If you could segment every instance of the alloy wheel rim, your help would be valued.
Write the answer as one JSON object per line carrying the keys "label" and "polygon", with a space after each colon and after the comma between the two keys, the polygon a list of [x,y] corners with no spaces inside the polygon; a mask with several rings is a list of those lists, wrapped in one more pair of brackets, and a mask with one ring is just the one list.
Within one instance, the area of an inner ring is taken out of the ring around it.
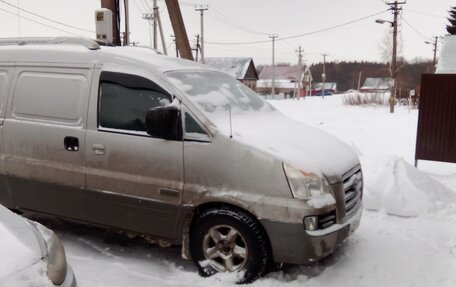
{"label": "alloy wheel rim", "polygon": [[242,235],[238,230],[231,226],[225,225],[216,225],[209,229],[204,236],[203,243],[203,253],[205,258],[209,265],[219,272],[234,272],[242,270],[246,264],[248,256],[248,250],[245,238]]}

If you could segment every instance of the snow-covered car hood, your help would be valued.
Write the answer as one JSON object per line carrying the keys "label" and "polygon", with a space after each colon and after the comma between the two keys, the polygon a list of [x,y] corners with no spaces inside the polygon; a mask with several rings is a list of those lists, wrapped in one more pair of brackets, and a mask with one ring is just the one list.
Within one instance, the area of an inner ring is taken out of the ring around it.
{"label": "snow-covered car hood", "polygon": [[0,280],[41,260],[43,255],[41,246],[36,236],[32,226],[24,219],[10,211],[6,208],[0,205],[0,276]]}
{"label": "snow-covered car hood", "polygon": [[[232,139],[267,153],[303,171],[319,174],[323,173],[331,183],[337,183],[343,174],[359,164],[359,160],[353,149],[335,137],[327,133],[320,130],[298,122],[284,115],[280,112],[274,110],[268,111],[255,112],[250,115],[243,114],[239,115],[233,114],[231,119]],[[230,137],[230,122],[228,117],[224,120],[220,119],[216,123],[218,131],[225,136]]]}
{"label": "snow-covered car hood", "polygon": [[280,113],[251,90],[232,77],[224,73],[207,70],[192,70],[190,71],[172,71],[165,73],[168,80],[184,94],[183,101],[185,106],[194,112],[201,111],[206,119],[202,120],[212,133],[211,124],[215,126],[218,132],[235,140],[265,152],[303,171],[318,174],[323,173],[332,184],[340,181],[340,176],[354,167],[360,162],[352,149],[332,136],[326,133],[297,122]]}

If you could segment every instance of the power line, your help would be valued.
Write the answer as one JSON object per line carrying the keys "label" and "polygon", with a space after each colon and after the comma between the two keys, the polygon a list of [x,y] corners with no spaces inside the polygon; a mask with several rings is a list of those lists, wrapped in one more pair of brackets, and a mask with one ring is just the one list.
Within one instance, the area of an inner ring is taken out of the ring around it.
{"label": "power line", "polygon": [[413,10],[408,9],[404,9],[405,11],[410,12],[417,14],[419,14],[427,16],[439,18],[446,19],[446,17],[444,16],[432,14],[424,12]]}
{"label": "power line", "polygon": [[[32,15],[43,19],[57,24],[65,26],[71,28],[79,30],[86,32],[95,33],[95,31],[77,27],[75,26],[70,25],[54,20],[40,15],[31,11],[26,10],[19,7],[3,0],[0,0],[0,2],[15,8],[21,11],[28,13]],[[20,17],[20,15],[17,16]]]}
{"label": "power line", "polygon": [[284,44],[284,46],[287,46],[291,51],[295,52],[295,50],[293,46],[288,42],[285,40],[283,40],[279,43]]}
{"label": "power line", "polygon": [[[215,44],[210,46],[211,49],[221,50],[234,51],[239,51],[247,53],[259,53],[270,54],[271,52],[271,48],[255,47],[251,47],[247,48],[242,46],[229,46],[227,47],[223,45]],[[276,50],[276,54],[286,55],[290,55],[290,51],[289,50],[285,50],[285,47],[281,47],[277,49]],[[238,48],[233,48],[235,47],[240,47]],[[316,54],[320,54],[318,53],[313,53]]]}
{"label": "power line", "polygon": [[144,3],[142,1],[144,1],[145,5],[144,8],[145,6],[146,11],[152,11],[152,8],[149,4],[147,0],[142,0],[141,1],[141,3]]}
{"label": "power line", "polygon": [[430,38],[426,36],[415,28],[408,22],[406,20],[403,16],[402,14],[402,18],[403,22],[407,24],[407,26],[408,26],[418,34],[422,37],[427,40],[431,39]]}
{"label": "power line", "polygon": [[147,11],[147,9],[144,5],[143,2],[140,2],[144,10],[141,9],[138,4],[136,0],[133,0],[134,3],[139,13],[140,12],[141,14],[145,14],[145,11]]}
{"label": "power line", "polygon": [[[280,38],[277,38],[276,41],[278,41],[303,37],[311,35],[332,30],[358,22],[366,19],[371,18],[389,11],[390,10],[383,10],[383,11],[363,17],[340,24],[321,29],[306,33],[297,35],[284,37]],[[205,43],[212,44],[235,45],[245,45],[252,44],[267,43],[271,41],[265,40],[259,40],[261,41],[241,42],[236,42],[232,43],[226,42],[207,42]]]}
{"label": "power line", "polygon": [[32,22],[49,28],[60,31],[62,32],[71,34],[77,36],[82,36],[82,35],[70,32],[53,26],[48,25],[38,21],[28,18],[13,12],[7,10],[2,8],[0,8],[0,10],[8,13],[15,16]]}
{"label": "power line", "polygon": [[243,31],[250,33],[262,35],[268,35],[268,33],[265,33],[253,30],[237,22],[226,16],[215,8],[211,7],[210,14],[214,14],[211,16],[218,18],[219,21],[221,21],[226,24],[236,28]]}
{"label": "power line", "polygon": [[143,14],[147,14],[147,11],[148,13],[146,6],[145,8],[142,2],[139,2],[142,4],[142,8],[139,6],[136,0],[133,0],[134,3],[139,13],[145,15]]}
{"label": "power line", "polygon": [[332,30],[349,25],[363,20],[377,16],[386,12],[390,10],[383,10],[383,11],[373,14],[366,16],[347,22],[337,25],[332,26],[318,30],[302,34],[299,35],[284,37],[277,40],[290,39],[297,38],[307,36],[313,34],[324,32]]}

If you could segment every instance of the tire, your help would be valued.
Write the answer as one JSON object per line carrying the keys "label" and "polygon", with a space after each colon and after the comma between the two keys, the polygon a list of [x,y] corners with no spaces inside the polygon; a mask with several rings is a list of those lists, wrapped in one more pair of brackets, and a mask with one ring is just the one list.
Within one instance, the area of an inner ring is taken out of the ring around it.
{"label": "tire", "polygon": [[237,283],[239,284],[252,282],[264,275],[271,262],[271,255],[269,241],[263,228],[258,221],[249,214],[241,210],[226,206],[208,209],[197,215],[192,225],[190,233],[190,245],[192,258],[201,276],[207,277],[219,272],[243,272],[243,277]]}

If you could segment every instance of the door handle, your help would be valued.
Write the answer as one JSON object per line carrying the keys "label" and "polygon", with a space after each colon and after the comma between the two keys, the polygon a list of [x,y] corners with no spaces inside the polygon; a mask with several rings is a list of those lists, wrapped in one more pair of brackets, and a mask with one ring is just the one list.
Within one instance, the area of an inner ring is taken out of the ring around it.
{"label": "door handle", "polygon": [[64,146],[65,150],[70,151],[71,151],[75,152],[79,150],[79,142],[78,138],[70,136],[66,136],[64,139]]}
{"label": "door handle", "polygon": [[94,144],[93,146],[92,144],[92,149],[95,154],[98,155],[103,155],[105,152],[105,146],[101,144]]}

